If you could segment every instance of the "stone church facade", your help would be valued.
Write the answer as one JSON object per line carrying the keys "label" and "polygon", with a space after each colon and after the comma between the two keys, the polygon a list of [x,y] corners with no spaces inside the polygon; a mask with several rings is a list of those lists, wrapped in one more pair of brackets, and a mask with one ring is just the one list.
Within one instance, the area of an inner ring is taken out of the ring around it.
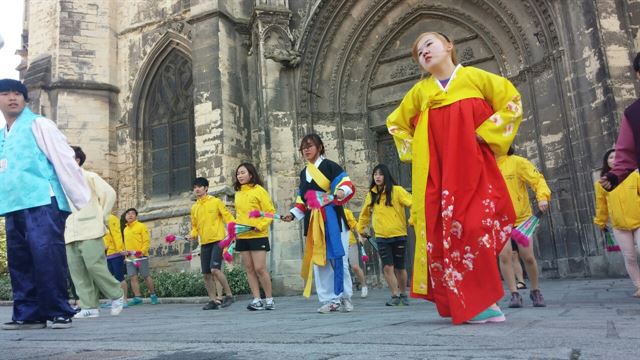
{"label": "stone church facade", "polygon": [[[639,46],[640,0],[327,0],[165,0],[143,1],[107,0],[26,0],[21,75],[32,93],[32,108],[55,120],[73,144],[81,145],[88,154],[87,167],[103,175],[118,191],[117,212],[135,206],[152,231],[152,265],[158,269],[186,269],[199,267],[198,261],[186,262],[187,245],[166,246],[164,236],[169,233],[184,234],[189,230],[190,184],[195,175],[209,178],[212,192],[233,206],[233,175],[238,164],[249,160],[258,166],[279,212],[286,212],[294,198],[297,175],[304,164],[297,150],[300,137],[313,130],[323,136],[329,157],[344,165],[359,189],[351,208],[358,212],[368,185],[369,172],[378,161],[389,164],[400,183],[409,187],[410,167],[400,164],[384,124],[387,115],[422,74],[410,56],[410,46],[419,33],[429,30],[445,32],[455,41],[461,62],[502,74],[513,81],[523,96],[526,115],[516,141],[518,153],[531,159],[545,175],[553,192],[552,209],[540,228],[536,249],[544,276],[601,276],[624,273],[620,255],[604,253],[601,233],[593,226],[593,185],[604,151],[614,143],[621,111],[638,96],[639,87],[629,66]],[[276,223],[272,226],[269,265],[276,289],[281,293],[299,291],[302,282],[298,275],[303,247],[301,224]]]}

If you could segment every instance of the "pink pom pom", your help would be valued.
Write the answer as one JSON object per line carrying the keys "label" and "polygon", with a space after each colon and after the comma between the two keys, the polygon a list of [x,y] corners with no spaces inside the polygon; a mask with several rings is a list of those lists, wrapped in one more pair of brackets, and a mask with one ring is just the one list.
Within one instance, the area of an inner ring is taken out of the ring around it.
{"label": "pink pom pom", "polygon": [[364,262],[368,262],[369,260],[369,259],[368,255],[365,254],[361,256],[361,260]]}
{"label": "pink pom pom", "polygon": [[233,255],[231,254],[225,249],[224,253],[223,251],[223,256],[224,260],[228,263],[231,263],[233,260]]}
{"label": "pink pom pom", "polygon": [[185,256],[185,258],[187,261],[191,261],[193,257],[192,254],[189,254]]}
{"label": "pink pom pom", "polygon": [[310,190],[305,193],[305,199],[308,207],[309,207],[313,209],[318,209],[323,207],[321,206],[323,206],[318,198],[319,196],[316,191]]}
{"label": "pink pom pom", "polygon": [[263,215],[260,210],[252,210],[251,212],[250,210],[249,217],[252,218],[259,218]]}
{"label": "pink pom pom", "polygon": [[620,252],[621,250],[619,246],[617,245],[613,245],[611,246],[607,246],[606,250],[609,252]]}
{"label": "pink pom pom", "polygon": [[223,241],[218,242],[218,246],[221,248],[225,248],[229,246],[231,244],[232,240],[232,239],[229,235],[222,240]]}
{"label": "pink pom pom", "polygon": [[234,239],[236,236],[237,235],[236,230],[236,224],[235,222],[231,222],[227,224],[227,228],[228,236],[230,239]]}
{"label": "pink pom pom", "polygon": [[514,229],[511,234],[511,237],[515,242],[524,247],[528,247],[529,245],[529,238],[517,229]]}
{"label": "pink pom pom", "polygon": [[140,251],[136,251],[134,255],[134,256],[138,258],[143,256],[143,253]]}
{"label": "pink pom pom", "polygon": [[176,236],[172,234],[170,234],[165,237],[165,239],[166,243],[170,244],[174,242],[176,240]]}
{"label": "pink pom pom", "polygon": [[141,266],[140,262],[136,261],[135,261],[133,265],[135,266],[133,267],[140,268]]}

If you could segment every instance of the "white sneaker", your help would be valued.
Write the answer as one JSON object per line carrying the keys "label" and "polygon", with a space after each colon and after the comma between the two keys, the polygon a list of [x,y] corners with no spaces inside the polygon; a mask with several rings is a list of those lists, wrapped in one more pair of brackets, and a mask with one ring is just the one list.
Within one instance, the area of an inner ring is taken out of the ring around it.
{"label": "white sneaker", "polygon": [[361,288],[361,298],[366,298],[368,295],[368,287],[365,286]]}
{"label": "white sneaker", "polygon": [[338,312],[340,309],[340,303],[328,302],[327,302],[319,308],[318,309],[317,311],[324,314],[334,312]]}
{"label": "white sneaker", "polygon": [[113,316],[117,316],[118,315],[122,312],[124,305],[124,296],[120,297],[120,298],[112,300],[111,305],[111,310],[110,314]]}
{"label": "white sneaker", "polygon": [[94,318],[99,317],[99,311],[96,307],[95,309],[83,309],[81,310],[72,317],[75,319]]}
{"label": "white sneaker", "polygon": [[351,299],[347,298],[342,298],[341,301],[341,310],[346,311],[344,312],[349,312],[353,311],[354,307],[352,303]]}

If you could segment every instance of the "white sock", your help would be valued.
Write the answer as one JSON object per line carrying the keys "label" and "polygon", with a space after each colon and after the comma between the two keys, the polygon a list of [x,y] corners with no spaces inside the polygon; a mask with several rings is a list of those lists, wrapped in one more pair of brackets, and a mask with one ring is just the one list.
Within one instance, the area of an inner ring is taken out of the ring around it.
{"label": "white sock", "polygon": [[254,298],[253,303],[257,303],[262,301],[261,300],[260,298]]}

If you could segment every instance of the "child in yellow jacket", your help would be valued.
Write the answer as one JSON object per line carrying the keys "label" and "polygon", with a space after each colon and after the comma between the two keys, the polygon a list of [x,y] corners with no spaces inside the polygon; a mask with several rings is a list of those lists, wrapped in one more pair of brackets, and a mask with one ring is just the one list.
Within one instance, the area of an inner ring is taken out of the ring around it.
{"label": "child in yellow jacket", "polygon": [[[345,217],[350,230],[348,260],[351,268],[357,277],[361,287],[361,298],[366,298],[368,295],[368,289],[364,273],[360,266],[359,251],[359,246],[354,233],[357,228],[358,222],[350,209],[344,207]],[[359,233],[358,236],[362,239]]]}
{"label": "child in yellow jacket", "polygon": [[138,213],[135,208],[126,209],[125,218],[127,223],[124,232],[125,251],[129,254],[133,254],[125,261],[128,277],[130,278],[132,290],[134,294],[134,298],[127,303],[127,306],[133,306],[142,304],[141,293],[138,279],[138,275],[144,278],[144,280],[150,293],[151,304],[154,305],[158,304],[158,299],[155,293],[155,288],[153,280],[150,275],[149,257],[150,243],[151,239],[147,226],[137,220]]}
{"label": "child in yellow jacket", "polygon": [[[599,182],[594,183],[595,195],[596,215],[593,222],[602,229],[606,227],[609,219],[611,219],[614,236],[621,250],[624,260],[626,269],[636,289],[633,297],[640,297],[640,270],[637,260],[637,251],[634,242],[640,246],[640,176],[637,170],[629,175],[624,181],[608,193]],[[604,154],[601,176],[610,171],[615,161],[615,149],[610,149]]]}
{"label": "child in yellow jacket", "polygon": [[[254,210],[271,213],[275,213],[275,209],[268,193],[264,187],[261,179],[254,165],[247,163],[242,163],[236,170],[236,179],[233,185],[236,191],[235,198],[236,219],[237,223],[253,227],[256,230],[238,234],[236,242],[236,251],[240,252],[254,300],[247,307],[250,311],[265,310],[275,310],[275,305],[272,295],[272,286],[270,276],[266,266],[266,253],[270,251],[269,234],[269,229],[272,219],[267,217],[259,218],[250,218],[249,213]],[[260,284],[265,292],[266,299],[262,301],[260,295]]]}
{"label": "child in yellow jacket", "polygon": [[[548,211],[551,192],[543,176],[527,158],[514,155],[514,148],[510,147],[506,156],[497,156],[497,163],[500,171],[505,181],[516,215],[515,227],[527,220],[533,214],[527,190],[527,185],[532,188],[536,196],[538,209],[543,212]],[[511,240],[511,247],[508,243],[499,255],[501,272],[511,293],[509,308],[519,308],[523,306],[522,298],[518,291],[514,270],[514,259],[513,252],[517,251],[525,266],[531,285],[530,297],[534,307],[546,307],[539,285],[538,267],[533,251],[533,246],[524,247]]]}
{"label": "child in yellow jacket", "polygon": [[[200,248],[201,270],[204,276],[204,282],[210,301],[204,306],[202,310],[216,310],[219,306],[224,308],[230,306],[233,302],[233,295],[227,279],[222,270],[223,256],[223,249],[218,246],[218,242],[225,238],[225,223],[233,222],[234,218],[221,200],[208,194],[209,184],[207,178],[199,177],[193,181],[193,192],[197,199],[191,210],[191,216],[192,230],[190,235],[191,239],[200,241]],[[221,284],[226,296],[220,299],[216,295],[216,280]]]}
{"label": "child in yellow jacket", "polygon": [[412,207],[412,198],[410,194],[395,182],[387,166],[379,163],[372,171],[370,190],[366,197],[360,215],[357,228],[360,234],[364,234],[366,229],[369,225],[372,216],[373,218],[373,229],[375,233],[379,254],[384,266],[384,275],[392,295],[391,299],[385,304],[388,306],[409,305],[408,298],[406,294],[407,278],[407,272],[405,266],[405,262],[407,238],[407,221],[404,207]]}
{"label": "child in yellow jacket", "polygon": [[117,216],[110,214],[108,219],[107,232],[103,237],[108,268],[111,273],[120,283],[124,293],[124,302],[127,303],[127,296],[128,288],[127,283],[125,280],[125,255],[124,244],[120,220]]}

